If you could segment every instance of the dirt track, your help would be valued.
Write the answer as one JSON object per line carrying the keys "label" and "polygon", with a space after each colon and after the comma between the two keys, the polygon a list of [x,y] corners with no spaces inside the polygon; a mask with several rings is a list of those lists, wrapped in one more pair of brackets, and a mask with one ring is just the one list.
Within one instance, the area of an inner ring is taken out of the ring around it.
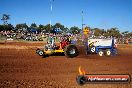
{"label": "dirt track", "polygon": [[88,84],[83,86],[79,86],[76,82],[76,77],[79,73],[78,72],[78,67],[80,66],[89,74],[128,74],[132,75],[132,45],[123,45],[119,46],[119,54],[118,56],[108,57],[100,57],[96,55],[90,55],[86,56],[82,54],[77,57],[72,59],[68,59],[64,56],[52,56],[45,58],[43,58],[39,56],[35,53],[36,47],[40,47],[44,44],[40,43],[36,43],[16,42],[3,42],[1,43],[0,44],[0,88],[25,88],[29,87],[34,88],[132,88],[132,83],[128,84]]}

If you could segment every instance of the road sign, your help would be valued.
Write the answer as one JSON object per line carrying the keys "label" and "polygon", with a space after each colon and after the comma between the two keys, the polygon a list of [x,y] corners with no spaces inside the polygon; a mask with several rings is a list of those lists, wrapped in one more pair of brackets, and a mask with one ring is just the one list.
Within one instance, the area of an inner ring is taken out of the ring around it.
{"label": "road sign", "polygon": [[84,35],[85,34],[88,34],[89,32],[89,28],[87,27],[86,26],[83,30]]}

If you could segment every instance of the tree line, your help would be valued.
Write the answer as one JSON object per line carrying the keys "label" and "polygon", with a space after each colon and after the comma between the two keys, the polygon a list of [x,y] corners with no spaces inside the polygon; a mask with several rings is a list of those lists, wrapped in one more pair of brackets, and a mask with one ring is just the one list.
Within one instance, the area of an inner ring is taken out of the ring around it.
{"label": "tree line", "polygon": [[[60,28],[58,29],[62,30],[62,32],[75,34],[79,34],[80,33],[82,29],[78,29],[80,28],[76,26],[74,26],[70,28],[66,27],[62,24],[61,23],[57,23],[53,25],[48,24],[44,25],[40,24],[40,25],[35,24],[37,23],[33,23],[29,26],[25,23],[20,24],[16,24],[16,26],[11,25],[13,24],[8,24],[8,20],[10,20],[10,15],[4,14],[3,14],[1,19],[3,22],[4,23],[0,25],[0,31],[9,31],[14,30],[12,31],[20,30],[25,31],[25,30],[27,31],[31,29],[35,29],[39,32],[43,32],[47,33],[48,31],[48,33],[53,31],[55,28]],[[104,29],[96,28],[92,28],[88,27],[91,32],[92,32],[94,36],[102,36],[109,37],[111,36],[119,38],[122,37],[132,37],[132,32],[127,31],[121,32],[120,32],[118,28],[114,27],[106,30]]]}

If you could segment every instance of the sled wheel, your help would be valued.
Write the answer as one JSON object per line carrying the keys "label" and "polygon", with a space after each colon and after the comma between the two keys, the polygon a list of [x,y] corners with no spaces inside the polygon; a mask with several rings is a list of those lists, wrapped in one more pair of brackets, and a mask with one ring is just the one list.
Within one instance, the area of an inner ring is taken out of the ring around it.
{"label": "sled wheel", "polygon": [[80,75],[76,78],[77,83],[80,85],[84,85],[86,82],[86,78],[84,76]]}
{"label": "sled wheel", "polygon": [[99,57],[100,56],[103,56],[104,54],[103,50],[100,49],[98,52]]}
{"label": "sled wheel", "polygon": [[76,46],[72,44],[68,45],[67,45],[64,50],[64,53],[66,57],[68,57],[72,58],[78,56],[79,54],[78,50]]}
{"label": "sled wheel", "polygon": [[110,49],[107,49],[105,52],[106,57],[107,56],[111,56],[112,53]]}
{"label": "sled wheel", "polygon": [[45,55],[43,54],[45,53],[41,50],[39,50],[38,54],[41,56]]}

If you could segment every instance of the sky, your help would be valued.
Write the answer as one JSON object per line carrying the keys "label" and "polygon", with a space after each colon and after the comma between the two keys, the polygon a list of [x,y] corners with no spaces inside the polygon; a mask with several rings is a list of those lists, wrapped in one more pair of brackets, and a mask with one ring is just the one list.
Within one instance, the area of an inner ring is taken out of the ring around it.
{"label": "sky", "polygon": [[[45,25],[50,23],[50,19],[51,21],[52,26],[53,25],[58,22],[64,25],[69,28],[73,26],[78,26],[80,29],[82,26],[82,10],[83,12],[83,23],[87,25],[84,26],[88,26],[92,28],[99,28],[107,30],[113,27],[117,27],[119,31],[128,31],[132,32],[132,0],[56,0],[52,1],[52,15],[51,12],[51,7],[50,0],[0,0],[0,17],[2,17],[2,14],[9,14],[11,19],[8,22],[14,25],[18,24],[25,23],[29,25],[32,23],[36,23],[38,25],[40,24]],[[0,24],[4,24],[3,23],[0,19]]]}

